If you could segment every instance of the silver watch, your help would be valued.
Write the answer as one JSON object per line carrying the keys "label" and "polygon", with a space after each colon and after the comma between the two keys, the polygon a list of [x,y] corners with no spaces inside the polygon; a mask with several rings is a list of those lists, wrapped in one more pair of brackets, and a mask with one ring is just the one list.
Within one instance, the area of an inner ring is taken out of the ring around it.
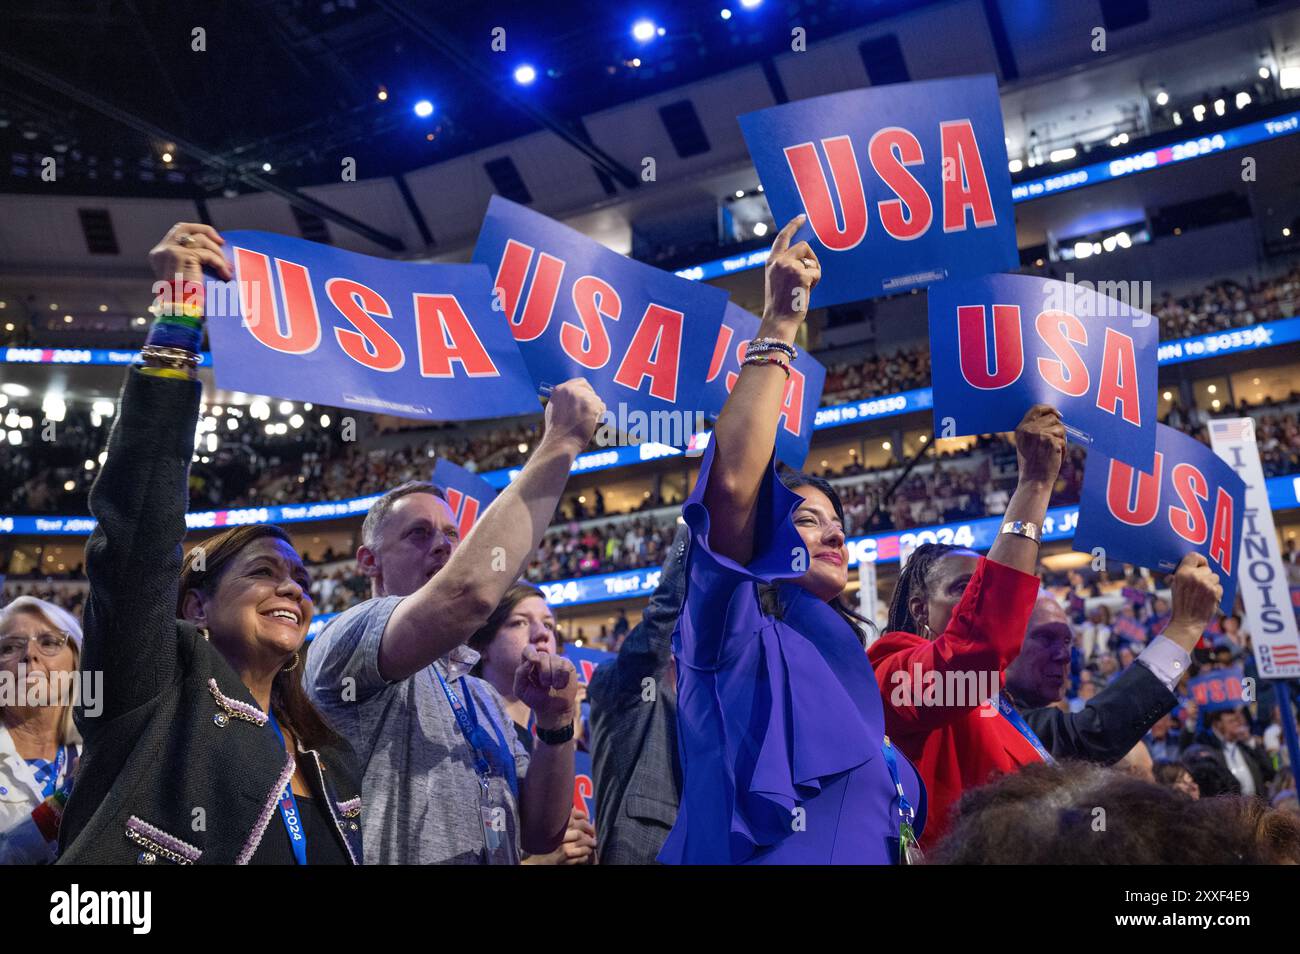
{"label": "silver watch", "polygon": [[1000,533],[1020,535],[1036,543],[1041,544],[1040,530],[1037,524],[1026,521],[1008,521],[1002,525]]}

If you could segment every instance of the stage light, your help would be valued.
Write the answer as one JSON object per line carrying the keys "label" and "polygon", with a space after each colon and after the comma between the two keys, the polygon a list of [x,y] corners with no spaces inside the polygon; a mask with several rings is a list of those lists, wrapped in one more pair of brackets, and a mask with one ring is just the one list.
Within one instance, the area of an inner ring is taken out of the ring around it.
{"label": "stage light", "polygon": [[288,415],[294,412],[294,405],[291,401],[281,401],[278,407],[279,413],[282,415]]}
{"label": "stage light", "polygon": [[1109,146],[1116,147],[1122,145],[1128,142],[1129,140],[1127,133],[1121,133],[1109,139]]}
{"label": "stage light", "polygon": [[1283,237],[1290,237],[1291,231],[1288,227],[1284,227],[1282,230]]}
{"label": "stage light", "polygon": [[326,428],[330,426],[331,420],[328,414],[322,414],[320,417],[320,427]]}
{"label": "stage light", "polygon": [[206,444],[207,450],[211,453],[215,453],[218,447],[218,436],[214,433],[209,433],[206,437]]}
{"label": "stage light", "polygon": [[1093,251],[1091,243],[1085,242],[1075,242],[1074,251],[1076,259],[1081,259],[1086,258],[1092,255]]}
{"label": "stage light", "polygon": [[0,391],[12,397],[26,397],[30,395],[30,389],[23,385],[15,383],[5,383],[0,385]]}
{"label": "stage light", "polygon": [[1224,99],[1219,98],[1214,101],[1213,106],[1215,113],[1219,116],[1225,115],[1226,109],[1226,103]]}
{"label": "stage light", "polygon": [[84,460],[84,468],[86,471],[90,471],[94,470],[95,466],[95,461],[91,459]]}
{"label": "stage light", "polygon": [[66,416],[66,403],[61,395],[51,394],[47,394],[44,398],[42,404],[42,411],[45,415],[46,419],[56,422],[62,422]]}
{"label": "stage light", "polygon": [[304,419],[301,414],[296,413],[289,418],[289,423],[294,429],[298,429],[302,427],[304,423]]}
{"label": "stage light", "polygon": [[762,0],[740,0],[740,5],[746,9],[754,9],[761,5]]}
{"label": "stage light", "polygon": [[736,190],[733,196],[737,199],[740,199],[744,197],[745,194],[743,190]]}
{"label": "stage light", "polygon": [[227,417],[226,420],[227,428],[232,431],[237,429],[238,425],[237,419],[231,417]]}
{"label": "stage light", "polygon": [[9,443],[14,446],[20,445],[22,440],[22,436],[20,432],[16,430],[11,430],[8,435]]}
{"label": "stage light", "polygon": [[1104,238],[1101,244],[1103,248],[1106,252],[1112,252],[1116,249],[1117,242],[1114,236]]}
{"label": "stage light", "polygon": [[656,26],[651,20],[639,20],[632,26],[632,34],[633,38],[642,43],[647,42],[654,38],[656,31]]}
{"label": "stage light", "polygon": [[1192,109],[1194,118],[1197,122],[1203,121],[1206,113],[1206,107],[1202,104],[1195,104]]}
{"label": "stage light", "polygon": [[272,172],[272,165],[269,163],[263,163],[262,167],[262,171],[268,173]]}
{"label": "stage light", "polygon": [[1175,126],[1182,126],[1182,118],[1179,112],[1175,111],[1172,115],[1172,118]]}
{"label": "stage light", "polygon": [[656,34],[661,37],[666,34],[666,29],[660,25],[656,30]]}
{"label": "stage light", "polygon": [[1066,147],[1066,148],[1054,150],[1049,153],[1049,160],[1054,163],[1062,162],[1070,160],[1076,157],[1077,153],[1076,149],[1072,147]]}
{"label": "stage light", "polygon": [[63,317],[63,321],[65,324],[69,324],[73,322],[73,316],[70,314],[65,314]]}
{"label": "stage light", "polygon": [[1212,401],[1212,407],[1217,410],[1221,407],[1221,401],[1217,399]]}
{"label": "stage light", "polygon": [[418,101],[414,106],[413,109],[416,116],[422,118],[426,118],[432,115],[434,111],[434,107],[431,101],[426,99]]}
{"label": "stage light", "polygon": [[386,87],[381,85],[378,89],[377,94],[377,99],[382,102],[387,100],[388,94]]}
{"label": "stage light", "polygon": [[313,404],[309,402],[305,402],[303,405],[303,410],[309,412],[313,409]]}
{"label": "stage light", "polygon": [[1207,386],[1207,391],[1209,394],[1213,394],[1217,393],[1217,385],[1211,384]]}
{"label": "stage light", "polygon": [[1165,106],[1169,101],[1169,96],[1167,92],[1161,89],[1156,95],[1155,99],[1157,106]]}
{"label": "stage light", "polygon": [[1235,105],[1238,110],[1242,109],[1251,103],[1252,99],[1249,93],[1245,91],[1240,91],[1235,98]]}
{"label": "stage light", "polygon": [[637,57],[630,61],[630,65],[635,68],[639,68],[642,64],[641,58]]}
{"label": "stage light", "polygon": [[163,152],[161,158],[164,163],[171,163],[173,160],[173,156],[171,152]]}
{"label": "stage light", "polygon": [[71,480],[67,480],[64,485],[64,490],[71,493],[75,488],[75,482]]}
{"label": "stage light", "polygon": [[1267,80],[1271,74],[1269,69],[1265,66],[1261,66],[1258,71],[1258,74],[1261,79]]}
{"label": "stage light", "polygon": [[1281,89],[1286,90],[1300,88],[1300,67],[1286,67],[1281,70],[1279,74],[1279,81]]}
{"label": "stage light", "polygon": [[754,235],[760,238],[765,236],[768,231],[768,227],[766,223],[762,222],[756,222],[753,228]]}
{"label": "stage light", "polygon": [[1008,164],[1009,172],[1013,174],[1020,172],[1023,168],[1023,162],[1019,159],[1011,159]]}
{"label": "stage light", "polygon": [[115,404],[110,400],[95,400],[92,405],[93,412],[103,417],[111,417],[115,412]]}
{"label": "stage light", "polygon": [[270,406],[263,400],[259,399],[251,402],[249,409],[249,413],[252,418],[263,420],[269,418],[270,412]]}
{"label": "stage light", "polygon": [[264,429],[265,433],[269,436],[274,436],[276,432],[275,425],[269,423],[264,425]]}
{"label": "stage light", "polygon": [[731,18],[732,14],[731,10],[727,8],[723,8],[720,12],[720,15],[723,20],[728,20]]}
{"label": "stage light", "polygon": [[1131,247],[1132,243],[1130,236],[1127,232],[1121,232],[1114,236],[1120,248],[1126,249]]}
{"label": "stage light", "polygon": [[536,70],[533,66],[526,64],[522,64],[515,69],[514,74],[514,79],[517,84],[525,86],[532,84],[535,80],[537,76]]}
{"label": "stage light", "polygon": [[1166,390],[1163,394],[1163,399],[1167,401],[1172,400],[1172,392]]}
{"label": "stage light", "polygon": [[884,450],[888,451],[892,449],[892,445],[890,441],[883,441],[881,446]]}

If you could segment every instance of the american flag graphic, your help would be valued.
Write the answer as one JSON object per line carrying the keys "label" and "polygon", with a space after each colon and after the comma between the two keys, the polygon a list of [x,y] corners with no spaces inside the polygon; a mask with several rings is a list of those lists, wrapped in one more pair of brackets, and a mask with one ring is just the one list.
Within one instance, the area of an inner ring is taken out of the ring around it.
{"label": "american flag graphic", "polygon": [[1300,666],[1300,649],[1292,645],[1268,645],[1262,644],[1259,646],[1260,660],[1266,669],[1280,668],[1292,666]]}
{"label": "american flag graphic", "polygon": [[1233,420],[1212,421],[1211,426],[1213,434],[1218,437],[1233,440],[1248,440],[1251,434],[1251,419],[1231,419]]}

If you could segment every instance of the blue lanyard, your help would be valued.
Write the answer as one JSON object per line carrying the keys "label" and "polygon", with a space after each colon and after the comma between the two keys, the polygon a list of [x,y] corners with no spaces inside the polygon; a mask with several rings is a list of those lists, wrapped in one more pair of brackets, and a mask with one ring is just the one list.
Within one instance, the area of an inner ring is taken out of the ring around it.
{"label": "blue lanyard", "polygon": [[891,778],[892,782],[897,793],[901,823],[911,824],[915,817],[915,811],[908,800],[900,779],[895,752],[889,737],[885,736],[882,742],[882,749]]}
{"label": "blue lanyard", "polygon": [[1009,700],[1005,692],[999,694],[998,701],[999,712],[1034,748],[1045,763],[1054,765],[1054,759],[1030,727]]}
{"label": "blue lanyard", "polygon": [[[464,704],[434,664],[430,667],[442,688],[455,716],[458,727],[475,756],[475,770],[481,786],[486,793],[491,772],[491,766],[485,750],[492,743],[484,728],[479,724],[472,694],[466,689]],[[518,793],[517,775],[513,757],[499,727],[495,727],[499,748],[504,750],[502,758],[507,774],[507,780],[513,792]]]}
{"label": "blue lanyard", "polygon": [[[37,778],[42,787],[42,796],[49,799],[59,788],[58,781],[68,757],[68,746],[63,746],[57,751],[56,758],[53,762],[47,763],[49,772],[48,776],[43,779]],[[37,772],[39,760],[27,760],[32,767],[34,776]],[[70,779],[64,781],[70,784]],[[70,787],[66,783],[65,788]]]}
{"label": "blue lanyard", "polygon": [[[306,850],[306,834],[292,789],[292,778],[286,784],[279,800],[279,807],[284,825],[289,837],[297,865],[307,865]],[[286,744],[285,738],[273,713],[268,713],[270,724],[280,741],[282,752]]]}

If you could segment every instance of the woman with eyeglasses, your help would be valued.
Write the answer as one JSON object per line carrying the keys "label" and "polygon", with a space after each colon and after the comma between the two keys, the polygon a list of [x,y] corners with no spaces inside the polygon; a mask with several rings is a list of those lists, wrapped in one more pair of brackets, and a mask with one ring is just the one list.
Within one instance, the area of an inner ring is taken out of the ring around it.
{"label": "woman with eyeglasses", "polygon": [[272,525],[240,526],[201,542],[182,560],[189,463],[193,455],[201,389],[195,375],[201,336],[201,308],[191,306],[206,267],[230,279],[219,234],[208,225],[178,223],[149,255],[160,284],[177,286],[164,299],[138,365],[128,372],[103,466],[90,494],[90,511],[99,520],[85,551],[90,590],[85,612],[84,669],[103,676],[103,699],[98,713],[79,706],[77,716],[86,751],[62,821],[60,863],[348,864],[361,862],[360,775],[354,753],[312,706],[302,687],[302,654],[313,611],[308,573],[285,532]]}
{"label": "woman with eyeglasses", "polygon": [[73,720],[82,632],[75,618],[60,607],[31,596],[20,596],[0,610],[0,864],[44,864],[55,860],[61,815],[76,771],[81,741]]}

